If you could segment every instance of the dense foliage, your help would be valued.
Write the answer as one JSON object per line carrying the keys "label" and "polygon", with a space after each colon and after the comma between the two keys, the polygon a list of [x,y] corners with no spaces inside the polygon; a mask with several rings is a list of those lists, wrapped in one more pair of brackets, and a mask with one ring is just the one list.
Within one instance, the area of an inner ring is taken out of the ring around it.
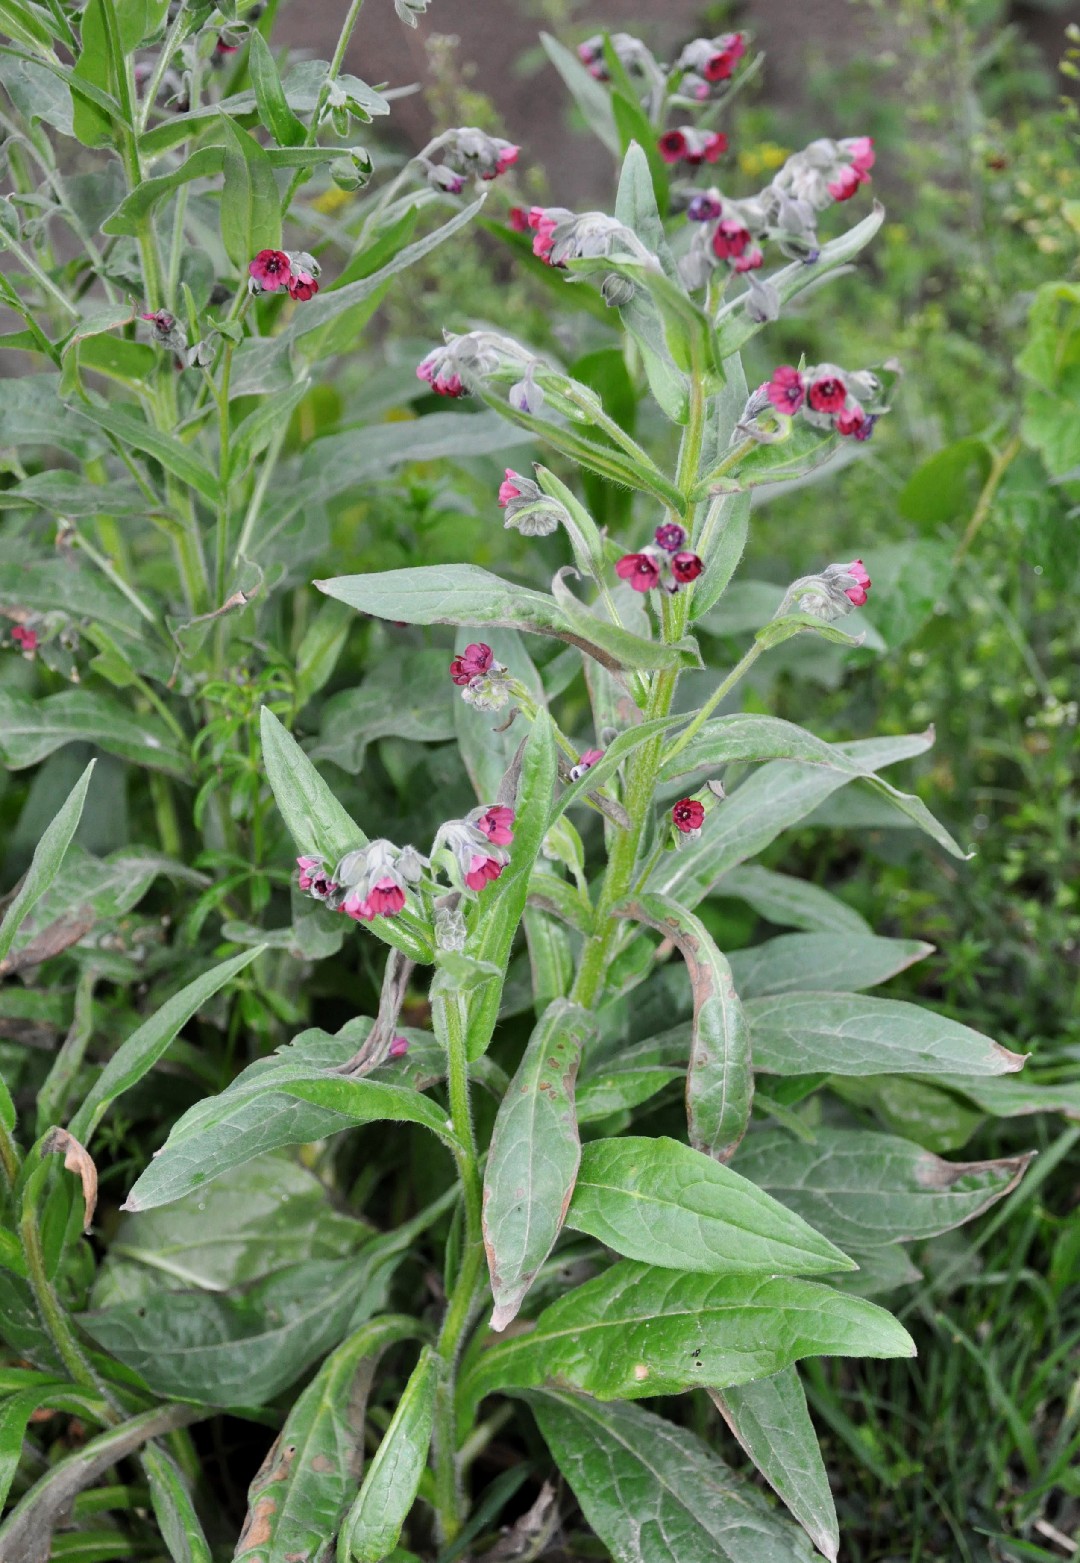
{"label": "dense foliage", "polygon": [[[1080,477],[1080,214],[1075,117],[992,4],[907,0],[889,16],[903,49],[860,70],[821,65],[800,106],[763,108],[757,44],[722,17],[666,60],[629,32],[543,36],[547,60],[618,171],[606,211],[570,212],[442,56],[433,140],[405,162],[376,133],[394,102],[343,67],[362,0],[354,0],[329,63],[272,48],[275,8],[204,0],[0,0],[4,361],[0,392],[0,791],[6,896],[0,923],[0,1339],[0,1558],[213,1560],[610,1557],[631,1560],[1058,1557],[1079,1517],[1080,1412],[1068,1365],[1080,1331],[1067,1170],[1080,1130],[1076,997],[1075,506]],[[427,0],[394,0],[400,23],[426,26]]]}

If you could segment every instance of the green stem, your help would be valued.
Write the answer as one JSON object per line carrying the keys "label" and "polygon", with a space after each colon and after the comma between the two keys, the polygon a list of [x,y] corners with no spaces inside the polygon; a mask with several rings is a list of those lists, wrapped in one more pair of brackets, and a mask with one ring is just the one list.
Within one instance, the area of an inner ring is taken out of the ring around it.
{"label": "green stem", "polygon": [[[20,1234],[27,1265],[29,1282],[43,1323],[60,1357],[73,1381],[96,1394],[101,1393],[101,1386],[75,1335],[65,1311],[49,1279],[34,1199],[41,1182],[32,1173],[25,1188],[20,1224]],[[45,1170],[39,1166],[38,1174]]]}
{"label": "green stem", "polygon": [[662,757],[661,766],[666,766],[697,734],[719,704],[744,675],[765,649],[762,643],[755,641],[744,655],[682,731]]}
{"label": "green stem", "polygon": [[218,508],[216,544],[216,587],[219,598],[224,598],[227,563],[229,524],[230,445],[231,433],[229,396],[234,347],[232,342],[227,341],[223,352],[221,382],[217,395],[220,429],[219,442],[219,484],[221,493]]}
{"label": "green stem", "polygon": [[191,12],[187,7],[183,7],[165,38],[160,54],[148,81],[142,103],[135,120],[137,133],[142,134],[145,130],[163,79],[175,54],[194,24]]}
{"label": "green stem", "polygon": [[1014,434],[1001,452],[994,456],[989,472],[970,519],[953,557],[953,565],[958,564],[966,555],[990,513],[1000,484],[1008,468],[1021,450],[1021,441],[1018,434]]}
{"label": "green stem", "polygon": [[276,468],[288,431],[288,420],[283,420],[279,425],[265,453],[243,522],[233,558],[234,569],[243,557],[259,514],[271,478]]}
{"label": "green stem", "polygon": [[0,1116],[0,1166],[10,1187],[13,1188],[19,1172],[20,1160],[18,1149],[14,1139],[11,1133]]}
{"label": "green stem", "polygon": [[460,1268],[450,1296],[436,1347],[444,1366],[436,1403],[435,1448],[435,1501],[438,1532],[444,1546],[461,1530],[462,1512],[454,1410],[456,1369],[465,1337],[472,1319],[483,1272],[484,1252],[482,1233],[482,1183],[471,1110],[467,1045],[461,1000],[451,994],[442,1000],[445,1005],[450,1113],[457,1144],[455,1154],[464,1197],[465,1231]]}

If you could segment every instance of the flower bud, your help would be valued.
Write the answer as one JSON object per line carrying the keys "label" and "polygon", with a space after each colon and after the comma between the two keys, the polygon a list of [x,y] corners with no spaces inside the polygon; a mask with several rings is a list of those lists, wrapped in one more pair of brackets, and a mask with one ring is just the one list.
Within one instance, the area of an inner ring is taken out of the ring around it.
{"label": "flower bud", "polygon": [[562,503],[545,494],[537,482],[507,468],[505,478],[499,489],[499,503],[505,512],[505,527],[517,529],[525,536],[544,536],[554,532],[560,524],[569,524],[570,518]]}
{"label": "flower bud", "polygon": [[399,19],[414,30],[418,24],[418,18],[427,12],[430,0],[394,0],[395,11]]}
{"label": "flower bud", "polygon": [[608,307],[623,308],[631,302],[636,292],[636,285],[632,280],[617,273],[609,273],[603,280],[600,290],[602,298]]}
{"label": "flower bud", "polygon": [[[438,948],[448,951],[462,951],[465,946],[467,931],[464,916],[456,905],[444,904],[436,904],[434,919],[435,941]],[[457,897],[452,898],[456,902]]]}

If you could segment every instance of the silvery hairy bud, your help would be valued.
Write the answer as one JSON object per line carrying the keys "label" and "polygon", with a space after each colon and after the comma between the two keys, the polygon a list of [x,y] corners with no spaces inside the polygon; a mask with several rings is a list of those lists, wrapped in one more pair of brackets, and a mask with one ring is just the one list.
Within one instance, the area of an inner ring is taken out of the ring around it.
{"label": "silvery hairy bud", "polygon": [[415,29],[418,24],[418,17],[427,13],[430,0],[394,0],[396,14],[400,20],[410,27]]}
{"label": "silvery hairy bud", "polygon": [[345,155],[336,159],[331,163],[329,171],[334,184],[340,189],[350,192],[363,188],[370,179],[373,169],[371,158],[365,149],[356,147]]}
{"label": "silvery hairy bud", "polygon": [[457,897],[448,897],[445,902],[436,904],[434,916],[435,940],[438,948],[447,951],[462,951],[465,946],[467,930],[464,917],[456,903]]}
{"label": "silvery hairy bud", "polygon": [[861,558],[847,563],[832,563],[819,574],[800,578],[791,585],[774,617],[779,618],[792,612],[808,614],[827,623],[844,616],[867,602],[871,585],[871,579]]}
{"label": "silvery hairy bud", "polygon": [[542,536],[552,534],[560,524],[568,525],[570,518],[564,506],[544,493],[539,484],[511,469],[506,469],[505,478],[499,489],[498,501],[505,513],[504,526],[516,529],[526,536]]}
{"label": "silvery hairy bud", "polygon": [[616,273],[610,273],[603,280],[600,291],[606,306],[614,308],[622,308],[629,304],[635,296],[636,288],[633,281]]}

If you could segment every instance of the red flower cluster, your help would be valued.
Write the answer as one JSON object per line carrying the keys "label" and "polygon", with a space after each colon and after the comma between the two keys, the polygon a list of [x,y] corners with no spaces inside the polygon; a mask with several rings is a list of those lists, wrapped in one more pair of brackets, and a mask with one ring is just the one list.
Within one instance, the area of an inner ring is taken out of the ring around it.
{"label": "red flower cluster", "polygon": [[453,683],[461,688],[467,686],[473,679],[489,672],[494,662],[492,649],[484,643],[471,643],[466,647],[464,652],[453,659],[450,664],[450,675]]}
{"label": "red flower cluster", "polygon": [[658,139],[658,149],[663,160],[672,165],[682,162],[691,167],[697,167],[704,163],[715,163],[728,148],[728,137],[721,132],[708,132],[689,127],[668,130]]}
{"label": "red flower cluster", "polygon": [[305,302],[318,293],[317,268],[308,256],[266,248],[259,252],[249,264],[248,271],[256,290],[260,292],[275,292],[285,288],[292,299]]}
{"label": "red flower cluster", "polygon": [[686,531],[679,523],[670,522],[659,525],[654,535],[656,547],[650,545],[638,553],[625,555],[615,565],[616,574],[630,585],[633,590],[644,593],[659,585],[671,594],[681,586],[692,583],[702,572],[703,564],[698,554],[685,549]]}
{"label": "red flower cluster", "polygon": [[869,171],[875,161],[872,138],[865,136],[847,139],[842,144],[852,157],[851,163],[841,169],[834,180],[828,183],[827,190],[838,203],[853,197],[861,184],[870,182]]}
{"label": "red flower cluster", "polygon": [[777,368],[763,389],[772,405],[789,417],[803,411],[811,422],[824,426],[831,426],[837,433],[864,441],[870,438],[877,419],[877,414],[867,413],[851,391],[847,379],[842,372],[827,366],[802,371],[789,364]]}

